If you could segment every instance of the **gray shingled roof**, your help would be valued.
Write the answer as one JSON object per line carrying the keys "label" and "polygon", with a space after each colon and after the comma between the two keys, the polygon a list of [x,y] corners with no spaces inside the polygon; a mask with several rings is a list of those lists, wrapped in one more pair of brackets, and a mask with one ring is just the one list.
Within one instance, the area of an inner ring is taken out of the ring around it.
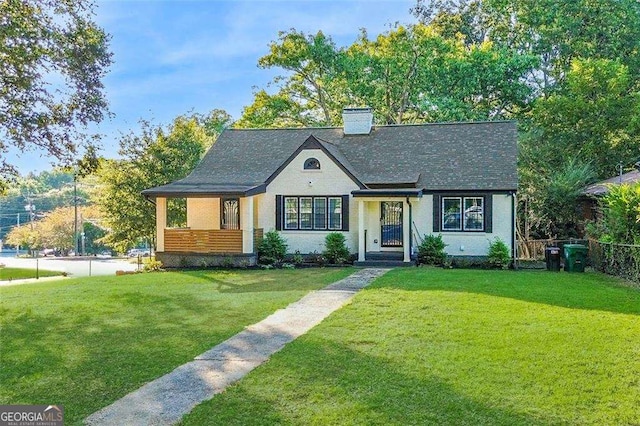
{"label": "gray shingled roof", "polygon": [[174,192],[186,187],[203,192],[217,188],[254,188],[264,184],[275,171],[312,135],[319,140],[324,148],[358,179],[365,184],[413,184],[428,191],[433,190],[515,190],[517,186],[517,136],[516,123],[512,121],[449,123],[414,125],[382,126],[374,127],[369,135],[343,135],[342,128],[260,129],[226,129],[201,162],[189,176],[172,184],[144,191],[148,195],[157,195]]}
{"label": "gray shingled roof", "polygon": [[582,194],[589,196],[598,196],[603,195],[607,193],[609,185],[632,184],[640,182],[640,170],[635,170],[630,172],[626,173],[621,176],[617,176],[592,184],[585,188]]}

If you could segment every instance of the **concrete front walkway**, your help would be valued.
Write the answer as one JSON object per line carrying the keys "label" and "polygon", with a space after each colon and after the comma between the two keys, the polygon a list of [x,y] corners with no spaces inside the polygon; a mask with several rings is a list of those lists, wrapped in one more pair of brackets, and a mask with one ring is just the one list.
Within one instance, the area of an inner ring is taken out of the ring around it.
{"label": "concrete front walkway", "polygon": [[348,302],[357,292],[376,278],[386,273],[389,269],[363,269],[320,290],[312,292],[285,308],[277,311],[259,323],[249,326],[245,330],[198,356],[192,361],[153,381],[88,417],[84,422],[89,425],[173,425],[197,405],[223,391],[226,387],[240,379],[294,339],[305,333]]}

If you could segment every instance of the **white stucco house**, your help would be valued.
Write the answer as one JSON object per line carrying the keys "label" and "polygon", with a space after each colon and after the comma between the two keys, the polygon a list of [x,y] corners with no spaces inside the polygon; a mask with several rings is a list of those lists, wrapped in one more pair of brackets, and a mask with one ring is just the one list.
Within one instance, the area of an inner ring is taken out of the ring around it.
{"label": "white stucco house", "polygon": [[[344,127],[280,129],[226,129],[192,173],[182,180],[143,191],[143,195],[155,202],[157,217],[157,256],[166,266],[213,265],[231,259],[236,263],[255,264],[257,242],[266,231],[275,229],[285,237],[291,252],[298,250],[303,253],[323,252],[325,236],[331,232],[343,232],[350,250],[362,264],[388,259],[409,263],[416,246],[425,234],[441,234],[451,256],[485,256],[492,239],[499,237],[513,249],[515,245],[515,196],[517,188],[517,134],[515,121],[505,121],[373,126],[371,109],[351,108],[343,111]],[[167,227],[167,198],[187,198],[187,227],[176,229]]]}

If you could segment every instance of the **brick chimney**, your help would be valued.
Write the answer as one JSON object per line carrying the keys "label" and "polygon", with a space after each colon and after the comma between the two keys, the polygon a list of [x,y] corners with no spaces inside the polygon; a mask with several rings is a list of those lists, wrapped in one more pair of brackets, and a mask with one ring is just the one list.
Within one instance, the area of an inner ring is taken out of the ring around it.
{"label": "brick chimney", "polygon": [[371,132],[373,121],[373,116],[372,109],[368,107],[362,108],[344,108],[342,114],[344,129],[344,135],[365,135]]}

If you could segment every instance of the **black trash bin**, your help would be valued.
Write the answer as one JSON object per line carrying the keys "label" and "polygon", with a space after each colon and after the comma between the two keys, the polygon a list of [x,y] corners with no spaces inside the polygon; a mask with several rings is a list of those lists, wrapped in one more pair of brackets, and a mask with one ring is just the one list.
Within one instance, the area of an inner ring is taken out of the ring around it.
{"label": "black trash bin", "polygon": [[559,247],[547,247],[545,250],[545,254],[546,266],[547,270],[559,272],[561,269],[561,251]]}

